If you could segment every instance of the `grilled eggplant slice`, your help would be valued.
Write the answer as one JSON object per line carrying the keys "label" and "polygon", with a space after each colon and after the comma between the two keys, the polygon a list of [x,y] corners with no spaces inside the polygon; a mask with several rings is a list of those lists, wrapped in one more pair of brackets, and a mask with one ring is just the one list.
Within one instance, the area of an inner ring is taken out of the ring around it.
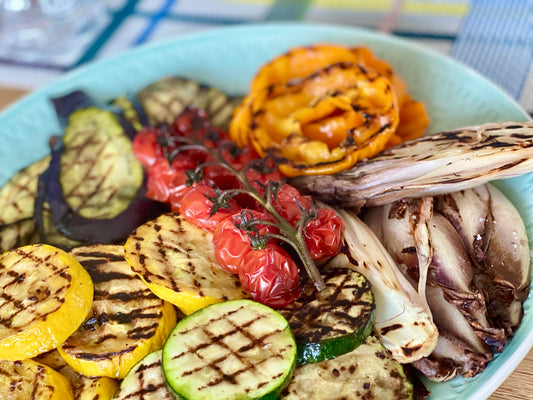
{"label": "grilled eggplant slice", "polygon": [[369,336],[364,343],[351,352],[330,360],[296,367],[292,380],[286,390],[280,398],[286,400],[327,400],[392,399],[413,399],[413,385],[406,376],[400,363],[395,361],[375,337]]}
{"label": "grilled eggplant slice", "polygon": [[319,294],[313,284],[309,281],[305,286],[303,292],[295,302],[286,308],[279,310],[282,315],[288,320],[292,331],[295,336],[298,348],[298,356],[297,363],[302,364],[327,360],[352,351],[363,342],[372,332],[375,306],[370,284],[363,275],[355,271],[351,267],[344,265],[346,258],[334,259],[320,269],[327,289]]}
{"label": "grilled eggplant slice", "polygon": [[234,109],[240,99],[230,99],[223,93],[217,89],[200,84],[193,80],[177,77],[167,77],[153,83],[142,90],[138,93],[137,98],[141,104],[148,118],[148,122],[152,125],[157,125],[172,124],[177,116],[181,114],[187,107],[193,107],[207,111],[211,121],[212,126],[227,127],[231,118]]}
{"label": "grilled eggplant slice", "polygon": [[[128,235],[138,226],[146,221],[154,218],[168,209],[164,204],[147,199],[144,195],[144,186],[140,189],[124,211],[111,219],[85,218],[70,207],[66,200],[60,181],[60,174],[62,170],[60,159],[62,152],[62,147],[60,142],[52,143],[52,157],[49,168],[39,177],[38,194],[35,204],[35,214],[36,222],[42,237],[48,241],[47,234],[63,234],[70,239],[88,244],[95,243],[108,243],[123,242]],[[52,216],[53,227],[47,226],[46,211],[46,201],[48,201]],[[68,243],[65,247],[69,248]]]}
{"label": "grilled eggplant slice", "polygon": [[132,271],[123,256],[123,247],[116,245],[96,245],[74,248],[71,253],[88,271],[94,283],[94,298],[90,313],[83,323],[58,349],[62,357],[76,372],[88,376],[105,376],[113,378],[123,378],[134,364],[155,349],[161,348],[168,335],[175,325],[177,317],[172,305],[156,297]]}
{"label": "grilled eggplant slice", "polygon": [[237,277],[219,267],[215,257],[211,234],[191,224],[178,214],[170,213],[161,216],[140,226],[128,239],[124,247],[125,251],[125,257],[131,267],[157,296],[170,302],[178,307],[181,311],[187,315],[207,305],[222,301],[250,297],[241,287]]}
{"label": "grilled eggplant slice", "polygon": [[46,365],[40,364],[33,360],[29,359],[25,360],[17,361],[0,360],[0,386],[2,389],[0,392],[0,399],[5,400],[26,400],[30,399],[49,400],[74,400],[73,393],[70,383],[67,378]]}
{"label": "grilled eggplant slice", "polygon": [[145,357],[132,368],[128,374],[123,380],[119,388],[113,397],[113,400],[173,400],[176,398],[167,387],[164,378],[161,365],[162,355],[162,349],[151,353]]}
{"label": "grilled eggplant slice", "polygon": [[0,257],[0,359],[15,360],[30,358],[54,348],[64,341],[82,322],[89,311],[93,296],[93,286],[90,276],[75,258],[60,249],[47,245],[30,245],[3,253]]}
{"label": "grilled eggplant slice", "polygon": [[288,323],[282,315],[267,306],[248,300],[236,300],[210,305],[181,320],[171,334],[163,349],[162,364],[164,376],[171,389],[180,397],[189,400],[261,399],[266,397],[275,398],[290,380],[296,359],[296,344]]}

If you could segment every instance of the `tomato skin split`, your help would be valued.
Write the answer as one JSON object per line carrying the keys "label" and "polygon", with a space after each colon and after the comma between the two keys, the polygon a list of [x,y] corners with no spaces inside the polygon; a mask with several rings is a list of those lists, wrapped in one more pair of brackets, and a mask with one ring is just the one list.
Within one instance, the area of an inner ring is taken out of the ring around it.
{"label": "tomato skin split", "polygon": [[313,206],[313,202],[311,197],[302,195],[296,188],[288,184],[284,184],[276,194],[272,196],[272,203],[276,209],[284,219],[292,225],[295,226],[302,217],[302,210],[309,210],[311,213]]}
{"label": "tomato skin split", "polygon": [[239,271],[239,276],[243,289],[249,292],[254,300],[274,308],[282,308],[295,301],[299,294],[298,286],[299,282],[299,274],[298,267],[293,259],[283,248],[276,244],[272,243],[268,243],[265,248],[248,252],[243,259]]}
{"label": "tomato skin split", "polygon": [[[220,266],[227,271],[236,274],[238,274],[242,261],[245,255],[252,251],[250,238],[248,233],[238,228],[234,223],[240,223],[241,219],[241,213],[237,213],[223,220],[217,227],[214,232],[213,241],[215,252],[215,256]],[[263,220],[271,222],[275,222],[271,216],[254,210],[247,210],[248,215],[255,220]],[[279,229],[270,225],[258,224],[254,226],[258,229],[260,235],[264,235],[267,233],[278,233]]]}
{"label": "tomato skin split", "polygon": [[317,211],[317,217],[307,223],[303,231],[303,236],[308,250],[314,260],[320,260],[334,256],[339,253],[341,245],[344,228],[344,221],[336,214],[334,210],[329,209],[319,208]]}

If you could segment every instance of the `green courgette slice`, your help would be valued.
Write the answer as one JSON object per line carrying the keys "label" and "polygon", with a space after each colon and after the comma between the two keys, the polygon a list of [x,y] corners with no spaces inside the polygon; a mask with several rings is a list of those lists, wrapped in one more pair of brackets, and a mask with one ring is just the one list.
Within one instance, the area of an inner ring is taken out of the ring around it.
{"label": "green courgette slice", "polygon": [[186,400],[275,399],[288,383],[291,377],[296,358],[296,345],[287,321],[276,311],[264,305],[248,300],[234,300],[208,306],[190,315],[179,322],[169,337],[163,349],[162,365],[165,378],[170,387],[177,395]]}
{"label": "green courgette slice", "polygon": [[307,283],[302,294],[293,304],[279,311],[288,321],[297,342],[298,350],[297,364],[302,364],[327,360],[352,351],[364,341],[366,337],[370,335],[373,329],[375,305],[370,283],[366,278],[349,267],[345,258],[336,257],[320,269],[327,288],[319,294],[311,282]]}
{"label": "green courgette slice", "polygon": [[406,376],[401,364],[395,361],[375,337],[369,336],[364,343],[351,352],[330,360],[298,366],[295,370],[291,382],[280,398],[284,400],[338,400],[383,399],[408,400],[413,398],[413,385]]}

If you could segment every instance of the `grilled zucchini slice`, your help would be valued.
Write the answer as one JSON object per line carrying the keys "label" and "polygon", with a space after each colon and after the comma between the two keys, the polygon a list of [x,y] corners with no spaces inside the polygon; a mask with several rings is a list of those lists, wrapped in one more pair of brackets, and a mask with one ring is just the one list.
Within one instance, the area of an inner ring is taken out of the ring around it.
{"label": "grilled zucchini slice", "polygon": [[373,327],[375,305],[369,281],[362,275],[349,268],[344,259],[334,259],[320,269],[326,285],[325,291],[318,294],[313,284],[309,282],[305,285],[302,295],[291,305],[279,311],[288,320],[298,346],[298,364],[323,361],[350,352],[358,346],[371,334]]}
{"label": "grilled zucchini slice", "polygon": [[93,296],[93,286],[90,276],[75,258],[60,249],[47,245],[30,245],[5,252],[0,257],[0,359],[17,360],[33,357],[56,347],[78,328],[89,312]]}
{"label": "grilled zucchini slice", "polygon": [[231,118],[234,109],[240,99],[229,99],[224,93],[217,89],[200,84],[193,80],[176,77],[167,77],[153,83],[142,90],[138,93],[137,98],[144,110],[148,118],[148,122],[152,125],[157,125],[172,124],[177,116],[178,116],[188,107],[193,107],[204,110],[208,113],[212,126],[227,127]]}
{"label": "grilled zucchini slice", "polygon": [[30,399],[49,400],[74,400],[73,393],[70,383],[67,378],[46,365],[40,364],[32,359],[14,361],[0,360],[0,400],[26,400]]}
{"label": "grilled zucchini slice", "polygon": [[413,398],[413,386],[406,376],[400,363],[396,362],[375,337],[369,336],[364,343],[351,352],[327,361],[308,364],[296,367],[293,377],[289,385],[280,398],[286,400],[330,400],[391,399],[400,400]]}
{"label": "grilled zucchini slice", "polygon": [[243,290],[237,277],[219,267],[215,257],[211,234],[191,224],[178,214],[170,213],[161,216],[140,226],[128,239],[125,245],[125,257],[131,267],[145,282],[156,295],[176,305],[181,311],[187,315],[207,305],[226,300],[240,299],[249,297]]}
{"label": "grilled zucchini slice", "polygon": [[135,197],[143,182],[143,171],[132,150],[132,144],[116,116],[110,111],[94,107],[74,111],[70,117],[63,138],[63,150],[61,156],[61,172],[60,179],[65,199],[71,208],[77,213],[86,218],[105,219],[113,218],[125,210]]}
{"label": "grilled zucchini slice", "polygon": [[51,156],[47,156],[16,173],[4,186],[0,188],[0,227],[15,223],[15,222],[33,218],[34,204],[37,193],[37,187],[39,176],[45,171],[49,164]]}
{"label": "grilled zucchini slice", "polygon": [[189,400],[215,400],[276,398],[290,380],[296,359],[296,344],[288,323],[282,315],[267,306],[248,300],[236,300],[210,305],[181,320],[171,334],[163,349],[162,366],[165,378],[171,389],[180,397]]}
{"label": "grilled zucchini slice", "polygon": [[86,376],[104,376],[122,379],[134,364],[154,350],[162,347],[168,335],[175,325],[177,320],[176,312],[172,305],[156,297],[135,274],[124,259],[122,245],[94,245],[75,248],[70,252],[88,271],[94,282],[94,298],[90,312],[81,326],[57,349],[65,361],[77,372]]}
{"label": "grilled zucchini slice", "polygon": [[120,387],[114,395],[112,400],[173,400],[176,398],[167,387],[163,376],[161,363],[162,355],[162,350],[158,350],[148,355],[133,367],[121,383]]}

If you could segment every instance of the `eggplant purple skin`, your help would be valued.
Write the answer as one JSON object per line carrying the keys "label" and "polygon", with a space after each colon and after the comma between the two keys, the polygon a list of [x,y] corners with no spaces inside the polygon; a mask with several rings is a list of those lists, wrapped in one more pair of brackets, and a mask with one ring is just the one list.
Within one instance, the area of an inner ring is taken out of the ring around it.
{"label": "eggplant purple skin", "polygon": [[[137,132],[135,128],[129,123],[127,121],[120,108],[98,101],[91,97],[85,92],[80,90],[76,90],[63,96],[55,97],[50,99],[54,107],[59,123],[63,128],[67,126],[70,115],[81,108],[96,107],[103,109],[108,109],[115,114],[121,125],[125,134],[132,140]],[[147,118],[146,114],[137,100],[129,98],[128,99],[138,116],[141,124],[145,127],[147,124]]]}
{"label": "eggplant purple skin", "polygon": [[41,233],[43,232],[43,223],[42,219],[44,202],[48,201],[52,214],[54,224],[59,231],[69,238],[89,244],[100,243],[119,243],[124,241],[137,227],[169,210],[168,205],[148,199],[145,195],[145,186],[143,185],[129,205],[127,209],[112,219],[93,219],[80,216],[65,201],[59,178],[60,174],[60,162],[62,146],[58,139],[52,146],[50,166],[39,178],[37,197],[35,203],[35,216],[37,225]]}
{"label": "eggplant purple skin", "polygon": [[[44,203],[48,201],[52,214],[53,222],[58,231],[67,237],[85,244],[102,243],[121,243],[140,225],[170,210],[168,205],[148,199],[145,195],[146,189],[145,182],[141,187],[127,209],[115,217],[108,219],[94,219],[82,217],[71,208],[65,200],[60,182],[60,160],[63,147],[58,137],[53,137],[50,141],[51,153],[52,157],[48,168],[39,178],[37,194],[34,211],[34,217],[42,239],[46,240],[44,231],[43,214]],[[93,106],[110,109],[115,113],[125,133],[131,140],[137,132],[132,125],[128,123],[118,108],[98,102],[84,92],[78,90],[65,95],[51,99],[61,126],[65,127],[68,123],[69,116],[77,110]],[[138,104],[133,101],[133,105],[138,112],[141,121],[146,121],[146,116]]]}

